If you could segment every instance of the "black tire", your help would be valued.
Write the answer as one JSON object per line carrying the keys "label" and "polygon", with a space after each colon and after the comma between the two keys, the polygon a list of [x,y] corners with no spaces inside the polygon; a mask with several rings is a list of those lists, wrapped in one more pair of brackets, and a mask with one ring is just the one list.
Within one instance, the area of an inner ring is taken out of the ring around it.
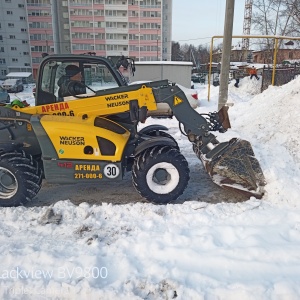
{"label": "black tire", "polygon": [[0,158],[0,206],[7,207],[15,206],[24,205],[36,196],[41,187],[42,181],[42,170],[38,167],[38,163],[30,156],[27,155],[23,152],[12,152],[8,153],[1,153]]}
{"label": "black tire", "polygon": [[134,186],[141,196],[145,198],[149,201],[158,204],[166,204],[176,200],[184,191],[188,185],[189,177],[189,169],[188,164],[184,156],[176,148],[168,146],[157,146],[152,148],[147,149],[135,157],[134,164],[132,170],[132,178]]}
{"label": "black tire", "polygon": [[176,148],[179,149],[179,148],[178,144],[176,140],[173,136],[168,133],[164,131],[158,130],[155,130],[145,133],[150,136],[160,136],[169,138],[176,143]]}

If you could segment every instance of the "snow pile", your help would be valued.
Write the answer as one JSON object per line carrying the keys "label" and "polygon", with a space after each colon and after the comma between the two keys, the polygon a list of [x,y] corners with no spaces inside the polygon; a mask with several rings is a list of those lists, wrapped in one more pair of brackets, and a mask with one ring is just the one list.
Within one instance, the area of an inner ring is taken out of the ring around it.
{"label": "snow pile", "polygon": [[199,202],[190,202],[179,205],[156,206],[149,204],[142,204],[115,206],[105,204],[92,206],[83,203],[76,207],[68,201],[62,201],[55,204],[53,208],[54,214],[62,216],[60,224],[41,222],[47,208],[31,208],[1,209],[0,213],[2,234],[0,238],[1,246],[0,298],[5,299],[42,299],[41,295],[56,297],[60,299],[172,299],[182,299],[258,299],[273,299],[278,295],[282,295],[289,299],[296,299],[300,294],[300,265],[299,261],[300,235],[299,210],[280,210],[259,200],[252,199],[244,203],[211,205]]}
{"label": "snow pile", "polygon": [[[226,140],[234,136],[249,140],[262,167],[267,180],[266,193],[261,201],[253,197],[244,202],[211,204],[203,199],[197,202],[199,190],[205,188],[205,183],[200,182],[194,190],[189,190],[193,201],[162,206],[143,203],[120,205],[90,205],[86,203],[75,205],[66,199],[61,199],[51,207],[34,207],[0,208],[0,299],[146,299],[150,300],[165,299],[215,299],[230,300],[234,299],[253,300],[259,299],[270,300],[276,299],[295,300],[300,298],[300,195],[299,140],[299,99],[300,77],[283,87],[271,87],[263,93],[253,96],[252,85],[260,82],[245,78],[238,89],[229,84],[229,101],[235,104],[229,111],[232,127],[226,134],[219,134],[218,138]],[[159,121],[170,129],[191,166],[200,165],[189,144],[179,131],[177,120],[168,120]],[[207,88],[197,90],[202,105],[196,110],[200,112],[216,111],[219,87],[211,87],[211,100],[206,102]],[[30,92],[17,95],[33,101]],[[150,118],[146,125],[158,122]]]}
{"label": "snow pile", "polygon": [[299,207],[300,165],[300,153],[299,149],[300,143],[299,120],[300,116],[299,101],[300,77],[283,86],[279,87],[271,86],[264,92],[256,96],[249,102],[233,106],[230,112],[232,127],[239,132],[240,136],[251,141],[262,167],[268,183],[266,190],[272,201],[278,201],[276,195],[281,194],[280,202],[284,201]]}
{"label": "snow pile", "polygon": [[[258,80],[255,78],[250,79],[250,76],[248,76],[241,79],[240,80],[238,90],[239,88],[239,92],[237,93],[244,95],[244,94],[255,95],[259,94],[261,91],[261,76],[259,76],[260,79]],[[232,88],[236,88],[234,87],[235,81],[235,79],[233,79],[230,84],[231,89]]]}

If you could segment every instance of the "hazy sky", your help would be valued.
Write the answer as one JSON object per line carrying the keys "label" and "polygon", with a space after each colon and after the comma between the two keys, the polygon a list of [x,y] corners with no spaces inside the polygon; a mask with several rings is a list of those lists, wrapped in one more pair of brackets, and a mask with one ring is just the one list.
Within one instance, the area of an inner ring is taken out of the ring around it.
{"label": "hazy sky", "polygon": [[[213,35],[223,35],[224,31],[224,24],[226,0],[173,0],[172,40],[180,43],[181,44],[192,44],[196,46],[203,44],[209,44]],[[245,0],[235,0],[234,20],[233,27],[233,34],[240,35],[243,33],[243,24]]]}

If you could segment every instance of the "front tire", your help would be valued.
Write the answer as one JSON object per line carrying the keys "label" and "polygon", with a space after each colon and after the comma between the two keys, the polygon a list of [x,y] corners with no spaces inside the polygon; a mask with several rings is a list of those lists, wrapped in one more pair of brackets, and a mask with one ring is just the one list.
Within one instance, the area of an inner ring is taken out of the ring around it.
{"label": "front tire", "polygon": [[176,147],[179,151],[179,147],[178,144],[176,140],[173,136],[168,133],[164,131],[158,130],[154,130],[152,131],[146,132],[147,135],[152,136],[159,136],[166,137],[170,139],[176,143]]}
{"label": "front tire", "polygon": [[132,173],[133,184],[136,189],[141,195],[143,197],[152,202],[159,204],[166,204],[175,200],[182,194],[188,185],[189,177],[189,170],[187,161],[177,148],[167,146],[158,146],[147,149],[141,153],[135,158]]}
{"label": "front tire", "polygon": [[23,205],[30,201],[36,196],[41,187],[42,179],[42,172],[37,163],[31,156],[27,156],[24,152],[11,152],[9,153],[1,153],[0,158],[0,206],[7,207]]}

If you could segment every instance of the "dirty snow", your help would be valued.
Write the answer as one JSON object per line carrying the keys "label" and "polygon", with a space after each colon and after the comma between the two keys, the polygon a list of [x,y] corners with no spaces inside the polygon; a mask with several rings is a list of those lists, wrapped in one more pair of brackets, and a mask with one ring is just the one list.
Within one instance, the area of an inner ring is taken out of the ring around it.
{"label": "dirty snow", "polygon": [[[270,87],[261,94],[259,90],[260,81],[245,78],[240,81],[240,89],[229,84],[229,102],[234,103],[229,111],[232,129],[224,134],[219,134],[218,138],[226,140],[236,136],[250,141],[267,179],[266,193],[262,200],[251,198],[244,202],[212,204],[208,202],[190,201],[184,203],[162,206],[145,203],[114,205],[99,201],[99,205],[90,205],[84,202],[77,206],[62,198],[51,207],[34,207],[0,208],[0,299],[115,299],[153,299],[264,300],[268,299],[295,300],[300,298],[300,154],[299,147],[300,135],[299,126],[300,112],[299,105],[300,77],[282,87]],[[200,101],[199,112],[213,111],[217,109],[218,87],[211,87],[211,100],[207,102],[207,86],[196,85]],[[182,137],[175,119],[158,121],[171,128],[183,152],[192,155],[190,143]],[[22,93],[16,94],[21,98],[33,103],[30,86]],[[149,118],[148,124],[158,122]],[[193,159],[190,164],[197,163]]]}

